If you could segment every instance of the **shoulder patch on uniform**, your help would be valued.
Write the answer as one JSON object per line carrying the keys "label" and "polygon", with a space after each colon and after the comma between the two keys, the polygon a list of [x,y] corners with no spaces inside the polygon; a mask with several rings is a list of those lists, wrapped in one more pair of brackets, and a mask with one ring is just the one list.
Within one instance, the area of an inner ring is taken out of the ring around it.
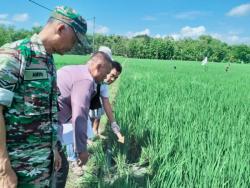
{"label": "shoulder patch on uniform", "polygon": [[36,69],[27,69],[26,71],[25,69],[24,76],[24,80],[28,81],[29,80],[39,80],[48,79],[48,75],[46,70]]}

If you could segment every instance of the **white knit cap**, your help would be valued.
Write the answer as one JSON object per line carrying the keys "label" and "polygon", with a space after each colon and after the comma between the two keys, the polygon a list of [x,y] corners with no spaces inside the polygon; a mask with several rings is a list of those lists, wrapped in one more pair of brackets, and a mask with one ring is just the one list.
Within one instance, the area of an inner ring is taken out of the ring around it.
{"label": "white knit cap", "polygon": [[112,56],[112,52],[110,48],[105,46],[100,46],[98,50],[99,51],[103,52],[109,56],[111,60],[113,60]]}

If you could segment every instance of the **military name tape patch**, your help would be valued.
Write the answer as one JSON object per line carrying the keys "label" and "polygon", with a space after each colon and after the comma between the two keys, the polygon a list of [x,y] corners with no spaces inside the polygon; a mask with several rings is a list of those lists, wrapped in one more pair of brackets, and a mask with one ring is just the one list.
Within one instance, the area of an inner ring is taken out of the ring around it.
{"label": "military name tape patch", "polygon": [[31,70],[25,70],[24,76],[24,80],[37,80],[48,79],[48,75],[46,70],[36,69],[38,70],[33,69]]}

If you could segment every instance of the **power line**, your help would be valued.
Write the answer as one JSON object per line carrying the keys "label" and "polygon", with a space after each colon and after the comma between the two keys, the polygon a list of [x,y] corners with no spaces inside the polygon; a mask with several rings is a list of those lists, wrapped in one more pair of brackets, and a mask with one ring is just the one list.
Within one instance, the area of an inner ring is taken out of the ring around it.
{"label": "power line", "polygon": [[[53,10],[47,7],[32,0],[27,0],[30,1],[32,3],[37,5],[49,11],[53,11]],[[90,17],[92,18],[86,18],[86,20],[91,20],[96,18],[94,17]]]}
{"label": "power line", "polygon": [[[96,17],[95,16],[91,18],[86,18],[86,20],[92,20],[93,18],[93,32],[92,47],[92,52],[96,51],[95,50],[94,47],[95,49],[95,23]],[[53,10],[47,7],[36,2],[32,0],[27,0],[30,2],[40,7],[52,12]]]}
{"label": "power line", "polygon": [[39,6],[49,11],[53,11],[53,10],[47,7],[36,2],[32,0],[29,0],[30,2]]}

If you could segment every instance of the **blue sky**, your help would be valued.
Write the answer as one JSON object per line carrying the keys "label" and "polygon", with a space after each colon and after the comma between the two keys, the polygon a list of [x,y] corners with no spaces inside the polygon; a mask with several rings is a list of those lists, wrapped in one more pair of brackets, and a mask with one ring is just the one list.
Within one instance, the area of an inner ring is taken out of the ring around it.
{"label": "blue sky", "polygon": [[[37,0],[35,1],[52,9],[58,5],[67,5],[77,10],[83,17],[87,19],[89,33],[93,33],[93,17],[96,16],[96,32],[101,33],[106,35],[115,34],[131,37],[140,34],[147,34],[153,37],[159,37],[172,36],[177,40],[186,37],[196,38],[203,34],[207,34],[231,44],[237,44],[241,43],[250,44],[250,1],[242,0],[143,0],[67,0]],[[44,25],[49,17],[50,12],[37,6],[26,0],[1,0],[0,15],[0,24],[12,25],[18,28],[24,28],[28,29],[33,26]]]}

